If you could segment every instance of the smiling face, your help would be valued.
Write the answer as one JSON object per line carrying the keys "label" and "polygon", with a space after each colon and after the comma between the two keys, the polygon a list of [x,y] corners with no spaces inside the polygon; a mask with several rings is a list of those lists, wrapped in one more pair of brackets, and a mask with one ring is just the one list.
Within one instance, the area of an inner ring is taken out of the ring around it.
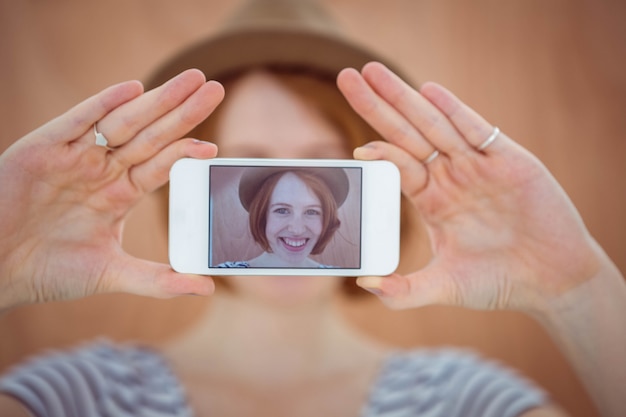
{"label": "smiling face", "polygon": [[323,216],[321,201],[307,185],[303,180],[293,173],[287,172],[280,177],[271,195],[267,215],[267,220],[265,232],[271,253],[275,254],[284,266],[294,266],[301,265],[308,258],[316,244],[322,232]]}

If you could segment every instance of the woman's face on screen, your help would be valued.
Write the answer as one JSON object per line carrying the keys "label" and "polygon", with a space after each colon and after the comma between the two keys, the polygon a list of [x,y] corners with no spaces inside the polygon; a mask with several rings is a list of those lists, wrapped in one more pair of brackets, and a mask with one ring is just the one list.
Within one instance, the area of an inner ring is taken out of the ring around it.
{"label": "woman's face on screen", "polygon": [[271,195],[267,214],[266,235],[272,253],[281,260],[281,264],[297,266],[303,263],[308,257],[315,246],[321,234],[323,214],[320,200],[302,179],[289,171],[278,180]]}
{"label": "woman's face on screen", "polygon": [[[287,158],[349,158],[350,154],[346,147],[346,143],[338,129],[316,109],[286,88],[270,75],[259,71],[245,76],[227,91],[228,100],[222,109],[215,133],[217,138],[209,138],[218,144],[220,157]],[[235,293],[244,296],[249,296],[274,304],[304,305],[315,300],[326,299],[336,291],[341,281],[335,277],[317,277],[263,276],[259,277],[229,277],[228,282],[232,284]],[[298,187],[302,203],[298,203],[296,208],[303,223],[286,226],[284,217],[289,211],[280,206],[268,221],[266,231],[273,251],[293,258],[309,254],[321,231],[321,219],[316,213],[319,200],[315,195],[311,195],[307,187]],[[295,192],[293,179],[285,175],[284,182],[275,188],[273,197],[277,203],[297,204],[290,202]]]}

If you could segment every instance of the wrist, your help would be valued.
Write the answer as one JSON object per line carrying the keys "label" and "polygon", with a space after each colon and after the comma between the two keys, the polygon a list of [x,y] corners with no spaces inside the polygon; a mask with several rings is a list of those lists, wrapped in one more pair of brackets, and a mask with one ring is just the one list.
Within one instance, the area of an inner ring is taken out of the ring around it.
{"label": "wrist", "polygon": [[537,276],[534,284],[539,287],[533,289],[533,294],[524,306],[519,306],[521,310],[538,320],[545,325],[558,322],[567,317],[574,317],[603,298],[603,293],[610,291],[610,288],[623,283],[623,279],[619,271],[600,245],[588,234],[585,239],[581,239],[567,251],[567,256],[560,256],[555,264],[537,272]]}
{"label": "wrist", "polygon": [[533,314],[548,332],[567,357],[603,415],[612,416],[623,416],[625,411],[621,390],[626,384],[626,367],[623,360],[624,345],[626,347],[626,282],[617,267],[604,254],[602,266],[595,275],[569,291],[547,303],[541,311],[537,311]]}
{"label": "wrist", "polygon": [[9,310],[22,304],[25,304],[26,302],[18,299],[15,295],[15,291],[10,284],[0,283],[0,314],[6,313]]}
{"label": "wrist", "polygon": [[28,303],[30,299],[25,294],[27,295],[26,286],[17,282],[14,271],[8,271],[4,268],[0,268],[0,314],[20,305]]}
{"label": "wrist", "polygon": [[602,250],[598,245],[588,264],[589,268],[581,271],[579,275],[574,280],[577,284],[566,291],[546,300],[530,314],[534,316],[546,325],[559,325],[574,320],[582,320],[587,321],[595,319],[604,319],[613,307],[626,307],[626,283],[618,268]]}

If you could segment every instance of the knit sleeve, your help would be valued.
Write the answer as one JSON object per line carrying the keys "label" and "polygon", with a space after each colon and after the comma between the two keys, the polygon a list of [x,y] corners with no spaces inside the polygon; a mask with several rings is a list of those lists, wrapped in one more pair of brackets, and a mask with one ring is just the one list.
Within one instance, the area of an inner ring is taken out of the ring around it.
{"label": "knit sleeve", "polygon": [[494,362],[486,361],[471,353],[458,350],[418,351],[395,354],[387,362],[371,392],[369,400],[362,414],[363,417],[382,417],[386,416],[401,417],[418,416],[439,417],[516,417],[529,409],[547,404],[548,400],[546,394],[531,382],[514,371]]}
{"label": "knit sleeve", "polygon": [[172,373],[162,357],[149,349],[132,346],[120,346],[104,341],[87,345],[70,351],[60,352],[49,352],[10,369],[8,373],[0,378],[0,391],[19,399],[36,417],[135,416],[158,417],[173,416],[188,417],[192,415],[186,401],[182,386]]}

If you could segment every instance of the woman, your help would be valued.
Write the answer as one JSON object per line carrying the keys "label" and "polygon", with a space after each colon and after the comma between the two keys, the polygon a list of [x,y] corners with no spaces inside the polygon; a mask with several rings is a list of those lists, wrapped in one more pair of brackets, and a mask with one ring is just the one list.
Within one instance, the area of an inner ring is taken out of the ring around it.
{"label": "woman", "polygon": [[[350,104],[387,139],[359,147],[354,154],[360,159],[390,159],[401,169],[403,194],[420,212],[432,240],[434,257],[424,268],[406,275],[361,278],[356,282],[396,309],[442,302],[474,308],[515,308],[537,317],[562,346],[606,415],[623,415],[621,353],[626,337],[618,318],[626,315],[624,278],[589,235],[562,189],[534,157],[500,132],[443,88],[429,83],[416,92],[380,63],[369,63],[360,72],[352,69],[340,72],[337,83]],[[38,361],[7,376],[3,381],[0,405],[25,414],[24,403],[38,415],[60,407],[87,407],[114,414],[160,410],[171,415],[207,414],[360,415],[504,415],[519,416],[560,415],[538,389],[512,373],[467,354],[445,351],[394,352],[359,335],[343,321],[330,300],[340,282],[331,278],[234,277],[230,291],[217,291],[211,312],[159,354],[123,346],[97,345]],[[168,268],[132,258],[121,251],[119,237],[125,214],[142,194],[166,182],[166,168],[181,156],[204,158],[215,156],[215,146],[177,138],[209,115],[224,94],[218,83],[206,82],[198,71],[190,71],[143,95],[137,82],[114,86],[17,142],[0,158],[0,176],[3,186],[0,278],[2,282],[0,306],[7,308],[26,302],[71,298],[109,290],[161,296],[189,293],[212,294],[214,287],[209,278],[176,274]],[[299,157],[346,157],[347,140],[335,121],[292,91],[272,69],[241,73],[228,88],[228,99],[209,120],[222,156]],[[109,150],[94,145],[93,123],[108,140]],[[91,389],[75,396],[76,386]],[[86,378],[97,384],[73,384]],[[33,386],[32,376],[46,387]]]}
{"label": "woman", "polygon": [[[331,300],[341,284],[336,277],[235,276],[226,280],[227,288],[213,294],[212,306],[197,323],[166,346],[156,355],[137,348],[100,343],[83,347],[73,352],[39,358],[33,365],[20,368],[5,379],[3,389],[26,403],[38,416],[58,402],[81,406],[73,395],[68,398],[58,391],[59,383],[47,382],[44,395],[34,395],[30,379],[33,375],[42,380],[59,371],[69,386],[88,385],[89,380],[106,381],[92,393],[81,394],[80,401],[93,404],[87,408],[99,409],[102,397],[107,398],[105,412],[124,415],[117,409],[126,409],[128,414],[163,411],[176,415],[249,415],[376,415],[402,412],[410,416],[416,409],[438,411],[443,415],[463,414],[473,405],[476,415],[484,415],[491,406],[498,415],[525,416],[546,408],[547,400],[542,392],[511,372],[481,361],[471,355],[453,351],[434,351],[397,352],[360,335],[344,320]],[[216,125],[210,136],[220,146],[220,155],[246,157],[242,150],[262,149],[265,154],[282,158],[311,157],[310,149],[322,149],[330,155],[347,156],[343,136],[317,108],[307,105],[315,94],[300,95],[288,85],[307,81],[309,75],[253,70],[226,84],[229,93],[218,113],[211,115]],[[152,380],[166,381],[148,388],[145,375]],[[179,393],[162,402],[159,397],[169,392]],[[467,374],[478,374],[473,383],[466,381]],[[331,88],[316,80],[316,89]],[[436,391],[437,397],[423,396]],[[482,400],[471,405],[479,394]],[[146,403],[145,409],[136,405]]]}
{"label": "woman", "polygon": [[[340,168],[299,169],[295,168],[269,168],[251,167],[246,169],[239,182],[239,198],[243,207],[249,214],[249,230],[254,240],[263,252],[249,261],[227,261],[216,266],[226,268],[317,268],[330,267],[313,260],[308,256],[322,253],[341,224],[337,211],[347,197],[349,186],[348,178],[344,170]],[[228,239],[228,236],[218,236],[212,240]],[[214,217],[220,217],[222,213],[214,211]]]}

